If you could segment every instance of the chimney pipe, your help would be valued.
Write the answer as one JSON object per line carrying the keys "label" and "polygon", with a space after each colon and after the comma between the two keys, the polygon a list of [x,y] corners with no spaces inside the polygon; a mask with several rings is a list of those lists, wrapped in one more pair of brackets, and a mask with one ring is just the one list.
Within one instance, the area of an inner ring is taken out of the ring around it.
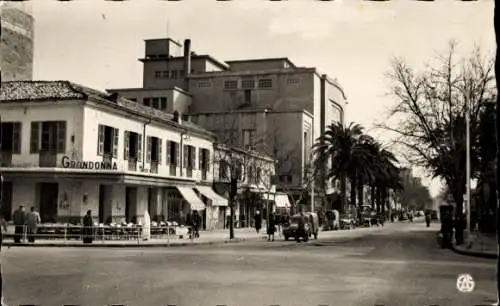
{"label": "chimney pipe", "polygon": [[191,55],[192,57],[191,48],[191,40],[187,38],[184,42],[184,60],[185,80],[185,90],[189,90],[189,76],[191,72]]}

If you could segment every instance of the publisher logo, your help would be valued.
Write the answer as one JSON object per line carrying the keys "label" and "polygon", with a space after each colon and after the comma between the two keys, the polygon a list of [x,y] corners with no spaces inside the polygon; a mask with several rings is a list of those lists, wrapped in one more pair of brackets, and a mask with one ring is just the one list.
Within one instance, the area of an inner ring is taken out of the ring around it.
{"label": "publisher logo", "polygon": [[471,275],[467,274],[462,274],[458,276],[456,286],[457,284],[457,288],[460,292],[464,292],[466,293],[474,291],[475,283]]}

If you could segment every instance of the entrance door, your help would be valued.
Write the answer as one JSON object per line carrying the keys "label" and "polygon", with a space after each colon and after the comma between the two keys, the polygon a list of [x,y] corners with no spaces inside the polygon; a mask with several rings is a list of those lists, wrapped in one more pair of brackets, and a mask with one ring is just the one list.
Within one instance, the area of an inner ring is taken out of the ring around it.
{"label": "entrance door", "polygon": [[39,197],[40,201],[39,200],[40,206],[40,215],[43,223],[55,223],[57,218],[58,198],[58,183],[39,183],[39,189],[40,193]]}
{"label": "entrance door", "polygon": [[137,219],[137,188],[135,187],[126,187],[125,209],[125,218],[127,223],[132,222],[132,223],[136,223]]}
{"label": "entrance door", "polygon": [[2,201],[0,210],[0,214],[4,217],[6,221],[10,221],[12,217],[12,201],[13,183],[11,182],[3,182],[2,195],[1,197]]}

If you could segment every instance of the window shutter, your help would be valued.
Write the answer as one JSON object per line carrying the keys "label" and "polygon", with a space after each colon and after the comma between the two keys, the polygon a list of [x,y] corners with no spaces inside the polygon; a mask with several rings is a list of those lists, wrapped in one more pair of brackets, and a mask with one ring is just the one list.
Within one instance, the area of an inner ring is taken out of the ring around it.
{"label": "window shutter", "polygon": [[189,158],[188,153],[189,155],[189,147],[186,145],[184,145],[183,164],[183,168],[187,168],[188,166],[188,162]]}
{"label": "window shutter", "polygon": [[198,160],[199,170],[203,170],[202,165],[203,167],[203,153],[204,149],[200,148],[199,149]]}
{"label": "window shutter", "polygon": [[210,171],[210,160],[211,162],[210,156],[210,152],[209,150],[205,150],[206,154],[205,152],[205,163],[206,171]]}
{"label": "window shutter", "polygon": [[139,134],[137,140],[138,144],[137,145],[137,161],[142,161],[142,136],[143,135]]}
{"label": "window shutter", "polygon": [[13,124],[12,151],[13,154],[20,154],[21,152],[21,130],[22,126],[20,122],[16,122],[14,123]]}
{"label": "window shutter", "polygon": [[119,129],[115,128],[114,130],[113,128],[113,158],[118,158],[118,154],[119,138]]}
{"label": "window shutter", "polygon": [[40,126],[40,122],[31,122],[31,126],[30,145],[30,153],[38,153],[40,149],[40,139],[41,135]]}
{"label": "window shutter", "polygon": [[168,165],[171,163],[172,155],[171,157],[172,153],[171,155],[172,148],[172,144],[173,146],[172,142],[167,140],[167,142],[166,140],[167,146],[166,151],[167,149],[166,156],[166,165]]}
{"label": "window shutter", "polygon": [[158,164],[161,165],[162,163],[162,139],[158,139]]}
{"label": "window shutter", "polygon": [[190,156],[191,160],[191,165],[193,170],[196,170],[196,147],[191,146],[191,152]]}
{"label": "window shutter", "polygon": [[147,138],[147,150],[146,161],[147,163],[151,162],[151,155],[152,143],[152,139],[149,135]]}
{"label": "window shutter", "polygon": [[103,155],[104,145],[104,134],[105,126],[103,125],[99,125],[98,128],[98,143],[97,154],[98,156],[102,156]]}
{"label": "window shutter", "polygon": [[179,143],[173,142],[172,143],[172,144],[175,148],[175,164],[178,168],[180,165],[180,147]]}
{"label": "window shutter", "polygon": [[129,156],[129,147],[130,135],[128,131],[124,131],[124,160],[128,160]]}
{"label": "window shutter", "polygon": [[66,122],[64,121],[58,121],[57,124],[57,143],[56,145],[57,153],[65,153],[66,149]]}

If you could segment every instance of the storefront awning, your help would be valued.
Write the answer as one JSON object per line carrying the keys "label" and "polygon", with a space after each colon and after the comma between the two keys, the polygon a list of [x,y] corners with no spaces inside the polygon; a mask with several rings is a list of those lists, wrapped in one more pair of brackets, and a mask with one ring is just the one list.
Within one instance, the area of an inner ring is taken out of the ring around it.
{"label": "storefront awning", "polygon": [[228,202],[226,199],[219,195],[214,191],[213,191],[211,187],[203,186],[197,186],[196,188],[199,192],[212,201],[212,205],[215,206],[228,206]]}
{"label": "storefront awning", "polygon": [[276,195],[275,193],[275,203],[277,208],[290,208],[291,206],[288,196],[285,194],[281,194],[277,193]]}
{"label": "storefront awning", "polygon": [[192,188],[186,187],[177,187],[177,188],[183,197],[190,205],[192,210],[203,210],[205,209],[205,205],[202,201],[196,194]]}

